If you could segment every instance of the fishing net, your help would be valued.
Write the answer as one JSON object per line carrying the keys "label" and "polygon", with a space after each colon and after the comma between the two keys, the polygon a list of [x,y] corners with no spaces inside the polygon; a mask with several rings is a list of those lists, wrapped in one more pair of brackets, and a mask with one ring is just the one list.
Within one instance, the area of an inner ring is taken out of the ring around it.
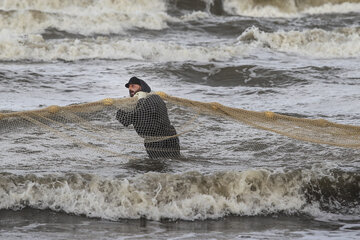
{"label": "fishing net", "polygon": [[149,94],[141,98],[106,99],[92,103],[76,104],[62,107],[54,106],[33,111],[13,112],[0,112],[0,157],[8,156],[15,159],[34,160],[41,158],[49,158],[60,159],[78,157],[96,159],[120,158],[125,159],[142,158],[147,155],[151,158],[175,158],[180,157],[180,150],[182,155],[220,156],[225,157],[229,153],[233,154],[241,148],[241,140],[244,135],[249,133],[249,126],[275,133],[294,139],[315,143],[351,148],[360,148],[360,127],[334,123],[321,119],[306,119],[269,112],[259,112],[224,106],[218,103],[207,103],[170,96],[161,92]]}

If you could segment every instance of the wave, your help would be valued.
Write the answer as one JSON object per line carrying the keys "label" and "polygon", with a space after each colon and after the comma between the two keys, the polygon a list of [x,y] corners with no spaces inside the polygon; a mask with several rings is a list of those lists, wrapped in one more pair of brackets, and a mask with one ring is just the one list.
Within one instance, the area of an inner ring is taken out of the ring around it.
{"label": "wave", "polygon": [[[154,1],[136,0],[92,1],[88,0],[76,1],[29,1],[13,0],[15,1],[0,1],[0,61],[19,61],[23,60],[38,61],[53,61],[59,59],[69,61],[88,59],[128,59],[166,62],[171,61],[197,61],[201,62],[226,61],[249,54],[249,52],[259,47],[269,47],[276,51],[286,52],[323,58],[342,57],[358,57],[360,53],[359,28],[352,27],[326,31],[318,29],[296,31],[267,33],[256,28],[249,28],[239,37],[239,41],[228,39],[226,43],[207,44],[206,42],[200,43],[195,40],[186,44],[182,44],[165,41],[145,40],[131,38],[129,30],[139,28],[144,29],[159,30],[167,28],[169,23],[185,21],[200,21],[211,16],[214,11],[211,7],[228,9],[228,12],[235,11],[238,5],[242,8],[265,11],[266,7],[275,6],[286,8],[287,5],[295,6],[297,10],[292,10],[287,12],[311,11],[305,6],[311,6],[313,12],[315,7],[326,9],[329,4],[360,4],[355,1],[287,1],[285,5],[275,1],[204,1],[187,1],[183,2],[159,0]],[[175,6],[180,9],[194,9],[197,11],[187,12],[182,11],[179,16],[171,16],[171,9]],[[230,31],[234,33],[237,26],[233,26]],[[351,9],[357,9],[353,5]],[[240,27],[238,31],[244,30]]]}
{"label": "wave", "polygon": [[3,1],[0,4],[0,29],[10,29],[15,32],[24,34],[35,33],[41,33],[50,28],[55,28],[61,31],[86,35],[97,34],[122,33],[127,29],[136,28],[142,28],[156,30],[162,29],[167,27],[167,21],[171,21],[172,18],[166,13],[167,9],[165,2],[161,0],[151,1],[140,0],[134,1],[129,0],[105,1],[64,1],[60,0],[36,1],[29,1],[15,0],[13,1]]}
{"label": "wave", "polygon": [[337,13],[341,13],[356,12],[360,11],[360,0],[317,0],[313,1],[307,0],[286,0],[282,1],[274,0],[247,0],[243,1],[235,0],[224,0],[223,5],[224,11],[230,14],[238,15],[242,15],[256,17],[297,17],[304,14],[314,14]]}
{"label": "wave", "polygon": [[331,58],[335,58],[360,57],[360,28],[356,27],[350,28],[341,28],[331,31],[327,31],[319,29],[315,29],[299,31],[280,31],[271,33],[262,31],[255,27],[249,28],[240,35],[238,39],[241,42],[250,44],[256,47],[261,46],[270,48],[274,50],[289,53],[293,53],[301,55],[305,55],[310,57]]}
{"label": "wave", "polygon": [[[261,67],[254,65],[249,65],[233,66],[221,64],[204,64],[184,63],[180,65],[176,63],[174,64],[167,64],[166,70],[179,77],[182,81],[216,87],[227,87],[242,86],[251,87],[274,88],[272,87],[283,88],[300,84],[303,85],[308,84],[308,81],[293,76],[286,71],[269,68]],[[261,92],[262,93],[274,93],[274,90],[269,89]]]}
{"label": "wave", "polygon": [[146,40],[115,37],[101,37],[70,39],[44,39],[43,35],[38,34],[18,35],[6,29],[0,31],[0,60],[5,61],[19,61],[23,60],[40,61],[48,61],[61,60],[72,61],[88,59],[129,59],[162,62],[191,61],[203,62],[222,61],[226,61],[243,56],[247,56],[257,49],[265,48],[269,48],[274,51],[287,53],[317,58],[348,58],[360,56],[360,29],[356,27],[350,28],[339,28],[332,31],[327,31],[319,29],[315,29],[298,31],[289,31],[265,32],[256,27],[250,27],[243,32],[235,41],[231,41],[227,43],[215,43],[211,45],[199,45],[183,44],[167,41]]}
{"label": "wave", "polygon": [[[181,22],[201,20],[209,17],[210,11],[205,10],[211,6],[211,1],[206,4],[204,11],[194,11],[178,16],[170,16],[171,8],[179,4],[165,0],[157,0],[153,1],[139,0],[134,1],[128,0],[118,0],[94,1],[90,0],[74,1],[51,0],[37,1],[29,1],[15,0],[13,1],[4,1],[0,2],[0,29],[5,29],[10,30],[18,34],[40,34],[49,29],[54,29],[68,33],[89,36],[101,34],[101,35],[114,34],[124,34],[129,30],[139,28],[153,30],[161,30],[167,28],[169,22]],[[190,1],[185,4],[194,7]]]}
{"label": "wave", "polygon": [[359,203],[359,195],[360,189],[358,183],[360,177],[358,173],[336,171],[320,172],[312,170],[297,170],[286,172],[271,172],[264,170],[249,170],[242,172],[222,172],[206,175],[196,172],[191,172],[179,174],[161,173],[148,173],[131,179],[121,178],[108,178],[90,174],[54,174],[38,176],[32,174],[26,175],[16,175],[8,173],[0,173],[0,209],[20,209],[27,207],[46,209],[91,217],[98,217],[112,220],[145,218],[154,220],[167,219],[182,219],[187,220],[219,218],[231,214],[243,216],[268,215],[281,213],[288,214],[317,214],[322,211],[352,214],[360,214]]}
{"label": "wave", "polygon": [[108,13],[83,15],[57,14],[37,11],[35,10],[27,10],[25,11],[13,11],[3,12],[0,14],[1,22],[0,28],[5,29],[11,29],[23,34],[36,33],[41,33],[50,28],[55,28],[61,31],[86,35],[98,34],[123,33],[127,30],[133,28],[142,28],[154,30],[159,30],[167,27],[166,21],[171,19],[166,13],[150,14],[145,13],[141,15],[134,14],[130,15],[116,12]]}
{"label": "wave", "polygon": [[[338,12],[342,13],[360,11],[360,0],[347,1],[341,0],[320,0],[316,1],[302,0],[273,1],[251,0],[242,1],[236,0],[211,0],[184,1],[164,0],[157,0],[153,1],[139,0],[134,1],[128,0],[114,0],[98,1],[84,0],[80,1],[60,0],[30,1],[15,0],[13,1],[0,1],[0,29],[5,29],[13,31],[19,34],[39,34],[44,32],[48,29],[54,28],[58,30],[74,34],[79,34],[87,36],[97,34],[124,34],[127,30],[138,28],[153,30],[161,30],[168,27],[168,23],[186,21],[195,21],[210,17],[211,14],[224,15],[225,12],[230,14],[241,15],[245,15],[257,17],[293,17],[302,14],[314,14]],[[172,14],[175,8],[181,11],[177,14]],[[181,10],[183,9],[189,10],[184,14]]]}
{"label": "wave", "polygon": [[197,61],[204,62],[216,60],[221,61],[229,60],[234,57],[243,55],[246,51],[246,47],[241,45],[221,44],[210,46],[189,46],[171,42],[146,40],[126,39],[103,37],[76,39],[58,39],[46,40],[39,34],[32,34],[25,37],[15,35],[5,29],[0,32],[0,47],[2,50],[0,53],[0,60],[7,61],[29,60],[40,61],[65,60],[70,61],[88,59],[124,59],[145,60],[165,62],[166,61]]}

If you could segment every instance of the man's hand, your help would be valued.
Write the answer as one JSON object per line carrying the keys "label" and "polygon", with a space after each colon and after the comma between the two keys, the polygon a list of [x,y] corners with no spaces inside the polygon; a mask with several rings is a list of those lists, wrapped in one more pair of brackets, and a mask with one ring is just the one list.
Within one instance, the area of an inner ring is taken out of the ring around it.
{"label": "man's hand", "polygon": [[136,97],[138,98],[138,100],[144,98],[146,98],[148,94],[148,93],[141,91],[138,92],[133,96]]}

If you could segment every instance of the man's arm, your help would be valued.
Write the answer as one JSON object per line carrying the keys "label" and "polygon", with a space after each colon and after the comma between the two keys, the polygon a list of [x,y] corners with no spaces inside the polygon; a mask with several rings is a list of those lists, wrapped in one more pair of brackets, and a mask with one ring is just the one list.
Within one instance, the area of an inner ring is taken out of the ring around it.
{"label": "man's arm", "polygon": [[133,117],[131,112],[127,112],[121,109],[119,109],[116,114],[116,119],[126,127],[133,123]]}
{"label": "man's arm", "polygon": [[130,125],[138,122],[142,120],[139,118],[145,119],[152,115],[153,112],[156,112],[156,102],[154,102],[150,97],[142,99],[139,99],[137,104],[134,110],[128,112],[124,110],[120,109],[118,110],[116,115],[116,119],[126,127]]}

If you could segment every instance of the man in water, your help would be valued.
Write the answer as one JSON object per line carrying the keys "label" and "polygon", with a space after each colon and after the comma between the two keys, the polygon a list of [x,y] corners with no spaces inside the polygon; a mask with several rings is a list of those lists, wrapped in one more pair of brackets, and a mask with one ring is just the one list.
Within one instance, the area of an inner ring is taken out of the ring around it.
{"label": "man in water", "polygon": [[138,135],[145,139],[144,144],[147,152],[150,158],[175,158],[180,157],[180,149],[179,140],[175,129],[171,124],[169,119],[165,102],[156,94],[148,94],[151,92],[151,88],[146,83],[146,82],[136,77],[132,77],[125,86],[129,91],[130,97],[135,97],[139,99],[134,109],[130,111],[126,111],[122,109],[117,110],[116,119],[126,127],[132,124],[134,127]]}

